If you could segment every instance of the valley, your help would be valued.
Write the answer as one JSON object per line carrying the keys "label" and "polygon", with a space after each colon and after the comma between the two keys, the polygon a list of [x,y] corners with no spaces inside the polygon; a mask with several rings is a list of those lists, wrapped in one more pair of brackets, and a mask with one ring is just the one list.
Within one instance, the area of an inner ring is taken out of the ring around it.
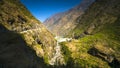
{"label": "valley", "polygon": [[120,11],[120,0],[82,0],[81,3],[75,6],[64,12],[62,12],[55,14],[48,18],[42,23],[33,16],[26,7],[22,4],[20,0],[0,0],[0,68],[120,68]]}
{"label": "valley", "polygon": [[[66,63],[66,67],[75,68],[119,68],[120,60],[119,55],[120,55],[119,51],[120,45],[120,37],[119,32],[120,34],[120,27],[119,14],[120,9],[119,5],[120,1],[116,1],[110,0],[111,1],[103,0],[96,0],[94,3],[92,0],[92,5],[91,3],[89,0],[84,0],[82,4],[84,3],[84,6],[85,6],[85,2],[88,4],[88,3],[91,4],[90,6],[87,5],[88,9],[84,10],[84,11],[80,9],[81,10],[76,10],[76,7],[72,8],[71,11],[66,11],[66,13],[65,15],[62,11],[59,16],[59,13],[54,15],[48,19],[44,22],[45,26],[50,30],[50,32],[56,35],[67,37],[71,37],[73,39],[69,41],[64,41],[66,40],[65,38],[60,41],[62,41],[60,44],[62,52],[63,55]],[[76,14],[79,15],[77,18],[72,15],[76,15],[73,13],[83,13],[81,14]],[[82,6],[80,4],[78,7],[82,8],[86,8]],[[70,18],[66,18],[70,16],[72,17]],[[73,8],[73,12],[72,10]],[[71,24],[72,22],[72,26]],[[56,18],[57,17],[59,18]]]}

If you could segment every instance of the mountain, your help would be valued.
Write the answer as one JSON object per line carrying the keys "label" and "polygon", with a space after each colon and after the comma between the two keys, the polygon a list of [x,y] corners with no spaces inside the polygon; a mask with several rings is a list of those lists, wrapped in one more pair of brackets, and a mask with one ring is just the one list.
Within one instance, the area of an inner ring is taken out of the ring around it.
{"label": "mountain", "polygon": [[37,68],[44,68],[46,64],[44,63],[43,59],[37,56],[35,50],[31,49],[26,42],[21,36],[21,35],[15,32],[11,31],[10,31],[5,27],[3,26],[5,25],[0,24],[0,68],[21,68],[19,67],[24,68],[32,68],[30,67]]}
{"label": "mountain", "polygon": [[72,30],[71,30],[67,36],[73,38],[73,40],[66,42],[61,43],[61,45],[64,57],[65,57],[66,61],[71,68],[120,68],[120,11],[120,0],[96,0],[85,12],[82,16],[83,17],[79,17],[76,19],[80,21],[76,22],[77,26]]}
{"label": "mountain", "polygon": [[[54,47],[57,45],[56,40],[55,40],[53,35],[46,29],[44,25],[40,24],[42,23],[40,22],[32,16],[30,12],[21,4],[19,0],[0,0],[0,68],[2,67],[3,68],[43,68],[42,65],[44,62],[48,64],[49,64],[49,60],[52,58],[55,51]],[[43,58],[44,60],[44,61],[42,60]],[[45,66],[44,64],[43,66]],[[39,61],[40,60],[42,61]]]}
{"label": "mountain", "polygon": [[75,23],[77,18],[83,15],[85,11],[89,6],[91,4],[95,1],[93,0],[84,0],[79,4],[81,5],[78,5],[69,10],[65,12],[58,13],[52,16],[46,20],[45,20],[43,24],[54,34],[60,36],[62,36],[67,35],[70,30],[75,29],[73,28],[77,25]]}
{"label": "mountain", "polygon": [[[59,19],[63,21],[64,18],[66,22],[70,20],[71,21],[72,21],[74,17],[74,24],[76,25],[71,24],[71,27],[75,26],[74,27],[68,31],[65,38],[61,38],[57,37],[58,41],[55,40],[53,35],[46,29],[44,25],[32,16],[30,12],[21,4],[19,0],[0,0],[0,68],[120,68],[120,16],[120,0],[95,0],[94,2],[90,0],[84,0],[81,4],[81,6],[84,6],[88,8],[81,8],[82,10],[78,12],[74,12],[72,11],[77,11],[77,9],[81,7],[77,6],[76,8],[73,8],[67,12],[60,13],[60,18],[59,15],[55,17],[52,21]],[[65,34],[60,33],[56,35],[63,35]],[[66,18],[67,14],[70,18],[68,19]],[[68,38],[66,37],[70,37],[72,38]],[[75,15],[80,14],[77,16]],[[69,16],[70,14],[72,17]],[[62,22],[61,25],[63,25]],[[82,12],[82,17],[81,15]],[[65,21],[64,23],[65,26]],[[58,26],[60,25],[55,25]]]}

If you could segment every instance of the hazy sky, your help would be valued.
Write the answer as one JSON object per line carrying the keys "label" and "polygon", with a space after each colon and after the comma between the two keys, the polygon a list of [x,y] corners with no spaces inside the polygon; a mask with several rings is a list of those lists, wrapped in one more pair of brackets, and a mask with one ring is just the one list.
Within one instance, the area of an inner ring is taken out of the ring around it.
{"label": "hazy sky", "polygon": [[56,13],[65,11],[79,4],[80,4],[81,0],[21,0],[21,1],[28,9],[34,16],[42,22],[46,19],[52,15]]}

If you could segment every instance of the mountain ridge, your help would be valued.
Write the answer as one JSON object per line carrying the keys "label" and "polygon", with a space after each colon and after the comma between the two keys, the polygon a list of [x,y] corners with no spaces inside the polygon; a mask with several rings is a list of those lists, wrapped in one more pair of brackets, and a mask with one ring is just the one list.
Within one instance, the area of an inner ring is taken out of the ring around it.
{"label": "mountain ridge", "polygon": [[82,16],[83,13],[84,15],[84,12],[89,6],[91,4],[95,1],[93,0],[83,0],[80,5],[76,6],[72,8],[67,11],[60,13],[58,13],[49,18],[45,21],[44,22],[43,24],[48,28],[48,30],[52,32],[53,34],[62,36],[67,35],[67,34],[70,30],[75,29],[73,28],[77,25],[74,23],[77,17]]}

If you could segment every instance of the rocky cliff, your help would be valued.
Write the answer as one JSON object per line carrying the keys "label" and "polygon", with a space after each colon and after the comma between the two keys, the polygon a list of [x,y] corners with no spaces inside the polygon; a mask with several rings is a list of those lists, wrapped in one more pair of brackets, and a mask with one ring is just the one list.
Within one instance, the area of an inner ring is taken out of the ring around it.
{"label": "rocky cliff", "polygon": [[0,24],[3,26],[0,26],[0,59],[0,65],[1,67],[3,63],[4,65],[2,66],[11,66],[13,68],[37,68],[37,67],[34,67],[34,64],[40,64],[36,62],[38,60],[35,57],[43,58],[45,61],[45,62],[49,64],[49,59],[50,61],[53,56],[54,51],[55,52],[54,48],[56,45],[57,44],[55,39],[54,38],[54,37],[39,21],[35,19],[27,9],[21,4],[19,0],[0,0]]}
{"label": "rocky cliff", "polygon": [[[80,3],[81,4],[74,7],[75,8],[70,9],[67,11],[60,13],[56,14],[52,16],[46,20],[45,20],[43,24],[54,34],[59,36],[63,36],[68,34],[68,32],[72,30],[72,28],[73,30],[76,25],[75,23],[77,18],[82,16],[87,8],[90,7],[88,6],[94,2],[94,0],[84,0]],[[78,19],[77,22],[79,21]]]}

